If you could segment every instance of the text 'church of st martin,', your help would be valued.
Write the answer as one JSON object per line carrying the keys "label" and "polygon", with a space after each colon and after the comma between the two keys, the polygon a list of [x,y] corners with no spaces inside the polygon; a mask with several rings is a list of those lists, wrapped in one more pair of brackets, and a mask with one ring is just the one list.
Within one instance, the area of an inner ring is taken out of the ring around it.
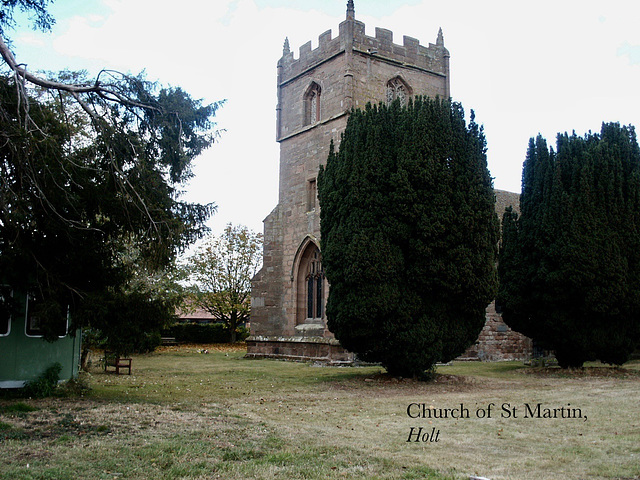
{"label": "text 'church of st martin,'", "polygon": [[[251,336],[247,340],[247,356],[342,363],[353,361],[353,355],[343,349],[326,326],[325,305],[329,287],[323,271],[320,244],[320,220],[316,183],[319,166],[327,161],[331,139],[338,146],[350,110],[399,98],[401,102],[415,95],[450,98],[449,51],[445,48],[442,30],[438,32],[436,43],[424,46],[415,38],[404,36],[401,45],[393,43],[393,32],[382,28],[375,28],[375,37],[365,35],[365,24],[355,19],[354,0],[348,0],[345,20],[339,26],[338,36],[333,39],[331,29],[319,35],[318,47],[312,50],[310,41],[303,45],[296,59],[286,39],[282,57],[277,64],[276,138],[280,145],[279,203],[264,221],[264,243],[263,266],[252,282]],[[487,309],[487,320],[478,340],[462,357],[485,360],[522,359],[530,353],[531,341],[506,327],[492,303]],[[500,217],[507,205],[517,206],[518,195],[496,190],[496,209]]]}

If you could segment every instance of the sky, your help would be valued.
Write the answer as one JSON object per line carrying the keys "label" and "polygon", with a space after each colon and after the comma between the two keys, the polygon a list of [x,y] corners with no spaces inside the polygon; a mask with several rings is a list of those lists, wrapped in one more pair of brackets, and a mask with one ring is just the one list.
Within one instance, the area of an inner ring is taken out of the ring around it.
{"label": "sky", "polygon": [[[136,74],[144,70],[149,80],[156,80],[165,85],[178,86],[206,103],[227,100],[214,119],[222,133],[217,143],[195,161],[194,177],[185,187],[184,200],[217,204],[217,212],[207,224],[218,234],[229,221],[262,232],[262,221],[278,203],[279,147],[275,140],[276,66],[286,36],[297,59],[299,47],[311,39],[313,49],[318,45],[318,35],[330,28],[335,38],[339,23],[345,19],[347,0],[188,0],[161,2],[154,0],[57,0],[50,9],[57,22],[50,33],[32,31],[24,18],[17,30],[9,33],[17,60],[33,71],[86,70],[96,75],[103,67]],[[394,43],[402,44],[403,34],[420,39],[421,44],[435,43],[440,26],[451,55],[451,92],[453,100],[461,102],[468,114],[472,108],[487,137],[489,167],[496,188],[519,193],[522,167],[529,139],[540,133],[553,145],[557,133],[599,131],[602,121],[640,126],[640,5],[634,0],[582,1],[564,0],[525,2],[497,0],[459,0],[446,2],[430,0],[355,0],[356,18],[366,24],[366,34],[373,36],[376,26],[394,31]]]}

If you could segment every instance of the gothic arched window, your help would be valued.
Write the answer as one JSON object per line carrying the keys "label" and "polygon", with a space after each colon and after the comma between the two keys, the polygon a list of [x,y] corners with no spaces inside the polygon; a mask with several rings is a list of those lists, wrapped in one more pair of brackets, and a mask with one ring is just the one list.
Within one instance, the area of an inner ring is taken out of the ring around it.
{"label": "gothic arched window", "polygon": [[320,101],[321,87],[313,81],[306,93],[304,98],[305,110],[305,125],[311,125],[317,123],[320,119]]}
{"label": "gothic arched window", "polygon": [[307,269],[306,283],[307,287],[306,291],[307,309],[306,318],[322,318],[323,314],[324,275],[319,252],[316,247]]}
{"label": "gothic arched window", "polygon": [[294,293],[296,325],[307,324],[323,324],[324,308],[328,286],[322,265],[321,254],[316,242],[307,237],[302,243],[296,256],[297,267],[292,272],[292,279],[295,286]]}
{"label": "gothic arched window", "polygon": [[386,98],[387,104],[391,104],[395,99],[399,100],[402,106],[406,105],[407,99],[411,94],[410,89],[403,80],[399,77],[395,77],[388,82],[386,88]]}

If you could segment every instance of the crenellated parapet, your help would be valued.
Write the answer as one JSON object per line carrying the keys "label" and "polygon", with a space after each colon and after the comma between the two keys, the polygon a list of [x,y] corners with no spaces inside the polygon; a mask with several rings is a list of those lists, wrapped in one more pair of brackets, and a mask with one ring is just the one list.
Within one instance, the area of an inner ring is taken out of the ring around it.
{"label": "crenellated parapet", "polygon": [[431,43],[427,46],[421,45],[418,39],[404,35],[402,46],[393,42],[393,32],[387,29],[375,27],[375,38],[364,34],[364,23],[361,29],[354,29],[353,49],[380,59],[385,59],[402,65],[413,66],[436,73],[448,75],[448,63],[449,53],[445,46],[441,29],[435,45]]}
{"label": "crenellated parapet", "polygon": [[436,43],[429,43],[428,46],[421,45],[418,39],[404,35],[402,44],[393,43],[393,32],[387,29],[376,27],[374,37],[365,34],[365,24],[355,19],[352,12],[347,9],[347,19],[339,25],[339,35],[332,39],[332,30],[327,30],[318,37],[318,46],[313,50],[311,40],[300,47],[297,59],[289,48],[288,41],[278,64],[281,75],[281,81],[287,81],[332,58],[349,50],[358,55],[367,56],[380,61],[409,67],[413,67],[448,77],[449,73],[449,53],[444,44],[444,39],[441,28],[438,34]]}
{"label": "crenellated parapet", "polygon": [[308,41],[299,48],[299,53],[298,58],[294,58],[294,53],[288,48],[283,50],[283,55],[278,62],[278,67],[282,69],[282,74],[284,79],[289,79],[298,75],[304,72],[310,68],[329,59],[338,54],[344,52],[344,45],[341,45],[341,38],[332,38],[332,31],[328,30],[318,36],[318,46],[312,50],[312,42]]}

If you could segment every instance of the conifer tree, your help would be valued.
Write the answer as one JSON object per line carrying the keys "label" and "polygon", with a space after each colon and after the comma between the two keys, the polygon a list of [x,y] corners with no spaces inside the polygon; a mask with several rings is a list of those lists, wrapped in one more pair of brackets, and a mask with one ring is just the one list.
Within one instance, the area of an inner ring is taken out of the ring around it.
{"label": "conifer tree", "polygon": [[422,377],[437,361],[448,361],[463,353],[476,339],[484,324],[486,307],[496,293],[495,261],[497,252],[498,220],[494,210],[495,199],[486,161],[486,144],[482,129],[473,120],[467,126],[461,105],[437,99],[417,98],[405,108],[395,101],[391,106],[370,106],[351,113],[337,153],[332,146],[326,166],[319,174],[318,188],[321,211],[321,243],[324,269],[330,285],[327,309],[328,327],[348,350],[356,352],[362,360],[381,362],[390,374]]}
{"label": "conifer tree", "polygon": [[[18,24],[19,12],[26,13],[35,28],[48,32],[56,21],[48,10],[53,0],[3,0],[0,9],[0,64],[5,65],[0,75],[0,282],[23,294],[28,293],[45,339],[56,340],[68,314],[76,327],[90,325],[109,337],[132,337],[118,343],[127,349],[140,338],[140,333],[158,329],[175,313],[175,300],[169,295],[160,296],[151,285],[139,280],[145,273],[159,275],[172,264],[177,255],[207,232],[206,222],[216,206],[189,203],[180,199],[185,183],[192,175],[192,160],[212,144],[216,136],[214,115],[221,102],[205,105],[178,87],[164,87],[146,80],[143,74],[135,76],[104,69],[91,80],[86,72],[62,72],[57,75],[31,73],[35,70],[17,60],[11,47],[10,34]],[[13,311],[17,303],[0,294],[0,311]]]}
{"label": "conifer tree", "polygon": [[503,218],[503,239],[499,266],[500,284],[499,301],[503,307],[503,319],[514,329],[536,340],[542,347],[554,350],[561,367],[581,367],[585,361],[598,359],[608,363],[623,364],[640,340],[640,182],[640,152],[633,127],[612,123],[603,125],[600,134],[589,133],[583,137],[565,134],[557,136],[557,153],[548,148],[542,136],[530,141],[523,172],[520,219],[509,210]]}

